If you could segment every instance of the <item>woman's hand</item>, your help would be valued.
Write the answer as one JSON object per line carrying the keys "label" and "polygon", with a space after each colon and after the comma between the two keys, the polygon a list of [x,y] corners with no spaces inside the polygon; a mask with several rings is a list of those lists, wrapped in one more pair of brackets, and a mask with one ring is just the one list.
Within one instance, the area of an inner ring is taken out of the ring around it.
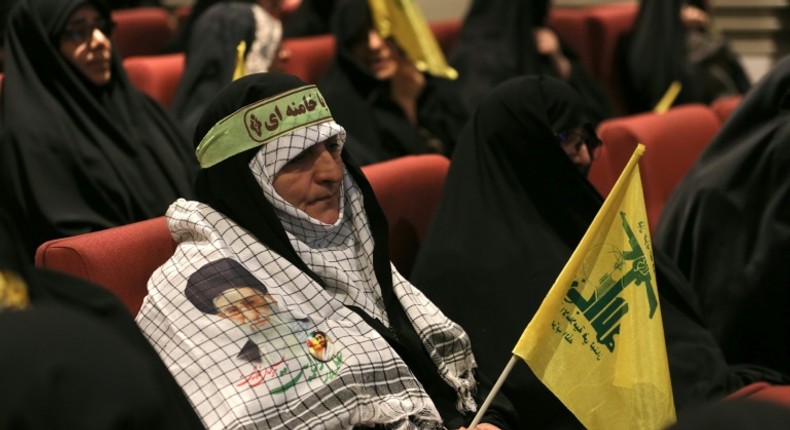
{"label": "woman's hand", "polygon": [[708,13],[697,7],[689,5],[683,5],[681,12],[681,21],[686,28],[701,28],[708,25],[709,19]]}
{"label": "woman's hand", "polygon": [[546,27],[538,27],[533,30],[533,34],[536,48],[538,54],[548,57],[551,61],[554,69],[559,78],[566,81],[570,78],[571,70],[571,64],[567,57],[563,54],[560,41],[555,32]]}

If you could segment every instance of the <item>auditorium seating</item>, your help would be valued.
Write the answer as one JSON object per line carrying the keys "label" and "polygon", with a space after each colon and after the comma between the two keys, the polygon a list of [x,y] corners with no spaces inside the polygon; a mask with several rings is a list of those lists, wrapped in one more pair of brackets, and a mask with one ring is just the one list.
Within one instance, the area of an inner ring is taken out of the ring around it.
{"label": "auditorium seating", "polygon": [[547,25],[556,32],[558,36],[572,51],[578,58],[581,64],[586,68],[588,72],[593,73],[593,68],[594,60],[591,56],[590,36],[587,33],[587,8],[567,7],[551,7],[547,20]]}
{"label": "auditorium seating", "polygon": [[170,13],[165,7],[138,7],[127,9],[120,9],[112,11],[112,20],[117,24],[113,36],[113,42],[122,58],[133,56],[158,54],[173,35],[173,29],[170,22]]}
{"label": "auditorium seating", "polygon": [[317,84],[323,77],[334,59],[335,51],[335,41],[333,35],[324,35],[301,37],[284,39],[282,43],[284,48],[290,52],[290,59],[285,63],[284,71],[297,76],[307,83]]}
{"label": "auditorium seating", "polygon": [[124,67],[133,85],[166,107],[170,107],[185,67],[185,56],[182,52],[173,54],[129,57],[123,60]]}
{"label": "auditorium seating", "polygon": [[624,34],[630,30],[635,22],[638,11],[638,3],[629,3],[625,4],[605,5],[591,7],[586,10],[586,24],[589,41],[588,46],[592,67],[591,71],[593,75],[604,87],[610,97],[616,111],[622,113],[626,112],[626,108],[619,82],[621,78],[618,74],[620,60],[621,40]]}
{"label": "auditorium seating", "polygon": [[445,56],[449,56],[460,40],[460,33],[463,22],[461,19],[452,19],[446,20],[429,22],[429,26]]}
{"label": "auditorium seating", "polygon": [[735,110],[742,100],[743,96],[739,95],[733,95],[724,97],[714,100],[711,104],[711,108],[721,121],[723,123],[727,120],[734,110]]}
{"label": "auditorium seating", "polygon": [[[153,219],[72,237],[51,240],[43,244],[37,249],[35,260],[37,266],[59,271],[90,280],[113,291],[133,314],[137,313],[147,292],[147,281],[155,269],[165,262],[175,251],[175,243],[168,230],[163,216]],[[364,167],[363,171],[368,178],[388,220],[390,235],[390,253],[393,263],[406,275],[410,270],[420,243],[425,236],[431,218],[437,206],[449,164],[449,159],[438,155],[409,156]]]}
{"label": "auditorium seating", "polygon": [[639,142],[645,144],[646,150],[640,162],[640,167],[648,219],[651,229],[655,228],[666,200],[694,163],[699,155],[719,130],[721,123],[712,109],[702,104],[690,104],[674,107],[664,114],[646,113],[622,117],[605,121],[599,127],[598,134],[604,144],[592,166],[589,178],[595,187],[604,195],[608,194]]}

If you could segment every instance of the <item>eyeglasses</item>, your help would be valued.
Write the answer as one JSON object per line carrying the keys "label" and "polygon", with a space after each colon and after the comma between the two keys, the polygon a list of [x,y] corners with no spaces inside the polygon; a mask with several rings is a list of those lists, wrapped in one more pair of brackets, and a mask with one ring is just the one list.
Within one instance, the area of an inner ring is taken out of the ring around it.
{"label": "eyeglasses", "polygon": [[84,20],[77,20],[68,23],[62,33],[62,37],[67,39],[76,44],[81,44],[93,38],[93,31],[97,29],[109,38],[116,24],[112,21],[104,18],[100,18],[93,22],[88,22]]}
{"label": "eyeglasses", "polygon": [[600,146],[600,140],[594,136],[590,137],[585,133],[574,130],[575,131],[557,133],[555,136],[563,150],[568,156],[572,158],[579,155],[583,144],[587,148],[590,158],[593,159],[597,156],[597,150]]}

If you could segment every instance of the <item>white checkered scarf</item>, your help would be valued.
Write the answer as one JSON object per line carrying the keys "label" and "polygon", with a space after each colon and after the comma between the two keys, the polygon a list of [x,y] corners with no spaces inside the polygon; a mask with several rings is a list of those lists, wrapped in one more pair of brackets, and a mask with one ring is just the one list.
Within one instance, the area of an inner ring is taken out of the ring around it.
{"label": "white checkered scarf", "polygon": [[[278,214],[297,253],[326,284],[325,288],[222,214],[201,203],[179,199],[167,212],[168,227],[179,244],[174,256],[154,273],[137,321],[185,391],[207,428],[348,428],[381,424],[393,429],[424,429],[443,428],[434,405],[412,373],[383,337],[346,306],[356,306],[387,324],[380,288],[372,267],[373,242],[363,206],[363,195],[347,172],[344,180],[341,218],[330,226],[304,214],[278,196],[271,185],[274,173],[303,150],[336,134],[341,145],[346,133],[334,121],[299,130],[264,146],[250,163],[251,170]],[[182,294],[189,276],[206,263],[229,257],[241,263],[263,284],[280,305],[307,327],[305,331],[321,330],[328,333],[343,358],[339,368],[313,361],[309,368],[304,365],[305,356],[285,363],[289,371],[274,377],[267,366],[242,362],[235,356],[248,337],[229,321],[199,312]],[[477,408],[471,394],[476,384],[471,373],[475,365],[467,334],[448,318],[391,266],[395,293],[443,379],[458,392],[458,410],[473,411]],[[277,394],[266,391],[292,378],[301,365],[314,379],[307,377],[288,391]]]}
{"label": "white checkered scarf", "polygon": [[269,70],[277,55],[279,49],[283,31],[281,22],[258,4],[250,4],[255,22],[255,36],[246,58],[245,63],[247,74],[265,72]]}

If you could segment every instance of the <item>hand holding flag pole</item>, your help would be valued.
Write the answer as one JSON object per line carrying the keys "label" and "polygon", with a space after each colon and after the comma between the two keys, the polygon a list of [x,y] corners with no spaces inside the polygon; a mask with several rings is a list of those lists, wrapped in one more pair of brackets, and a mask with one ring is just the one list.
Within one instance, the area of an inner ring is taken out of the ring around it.
{"label": "hand holding flag pole", "polygon": [[638,163],[645,150],[640,143],[601,208],[514,348],[513,355],[469,426],[475,428],[519,358],[523,359],[535,374],[579,420],[587,429],[635,429],[654,430],[675,423],[675,413],[660,308],[657,298],[654,263]]}

